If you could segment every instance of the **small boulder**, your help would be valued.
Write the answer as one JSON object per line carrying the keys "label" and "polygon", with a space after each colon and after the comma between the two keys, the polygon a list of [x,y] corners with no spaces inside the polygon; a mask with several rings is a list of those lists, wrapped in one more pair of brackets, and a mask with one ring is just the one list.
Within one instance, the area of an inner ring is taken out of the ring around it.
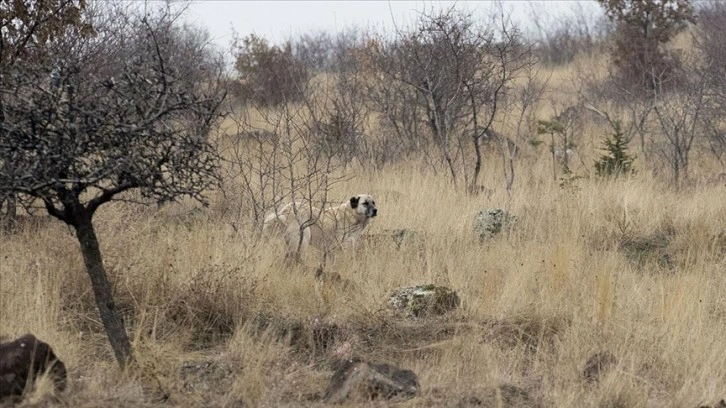
{"label": "small boulder", "polygon": [[65,366],[57,357],[50,346],[46,343],[39,340],[32,334],[26,334],[11,342],[0,343],[0,399],[10,396],[17,396],[22,395],[27,383],[33,381],[39,376],[47,371],[52,376],[57,391],[63,391],[66,386],[67,374]]}
{"label": "small boulder", "polygon": [[482,241],[489,239],[505,230],[510,228],[516,223],[516,216],[512,215],[505,211],[500,209],[487,209],[476,213],[474,227],[476,236]]}
{"label": "small boulder", "polygon": [[421,285],[413,287],[402,288],[395,291],[389,296],[388,302],[391,307],[409,317],[415,318],[433,315],[441,315],[456,309],[460,304],[460,300],[458,294],[449,288],[430,284],[431,285]]}
{"label": "small boulder", "polygon": [[618,364],[618,359],[611,353],[607,351],[603,351],[592,355],[587,361],[583,370],[583,375],[586,380],[592,382],[596,382],[608,371]]}
{"label": "small boulder", "polygon": [[351,359],[344,362],[341,366],[333,375],[324,397],[325,403],[340,403],[350,399],[355,400],[369,400],[377,398],[389,399],[394,398],[411,398],[419,393],[420,388],[416,374],[409,370],[404,370],[389,364],[373,364],[364,362],[359,359]]}

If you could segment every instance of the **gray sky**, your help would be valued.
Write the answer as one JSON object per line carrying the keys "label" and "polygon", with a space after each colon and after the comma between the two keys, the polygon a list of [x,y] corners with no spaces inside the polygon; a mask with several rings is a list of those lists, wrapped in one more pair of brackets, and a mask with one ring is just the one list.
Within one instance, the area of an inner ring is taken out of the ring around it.
{"label": "gray sky", "polygon": [[[232,28],[242,36],[255,33],[277,43],[306,32],[325,30],[331,32],[337,32],[352,26],[392,30],[395,24],[401,26],[414,20],[418,12],[431,9],[448,8],[455,4],[457,8],[468,10],[477,15],[485,16],[496,6],[495,2],[487,1],[369,1],[237,1],[197,0],[190,7],[186,19],[209,30],[216,43],[227,48],[231,39]],[[601,14],[598,6],[593,0],[532,2],[531,1],[503,1],[504,9],[510,13],[513,20],[522,26],[531,26],[533,11],[544,19],[568,15],[579,3],[588,15],[595,16]]]}

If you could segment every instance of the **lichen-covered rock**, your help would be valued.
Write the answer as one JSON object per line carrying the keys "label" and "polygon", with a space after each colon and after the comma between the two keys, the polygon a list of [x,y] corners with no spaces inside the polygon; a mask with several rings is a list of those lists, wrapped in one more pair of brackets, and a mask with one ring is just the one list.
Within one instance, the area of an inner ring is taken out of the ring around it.
{"label": "lichen-covered rock", "polygon": [[500,209],[488,209],[477,212],[475,219],[474,228],[476,235],[481,242],[492,237],[512,227],[516,221],[516,216],[512,215],[505,211]]}
{"label": "lichen-covered rock", "polygon": [[395,291],[389,296],[388,303],[396,310],[410,317],[419,317],[444,314],[457,308],[460,304],[460,300],[457,293],[446,287],[431,285],[421,285],[419,286],[402,288]]}
{"label": "lichen-covered rock", "polygon": [[344,362],[340,368],[334,373],[325,394],[324,400],[328,403],[339,403],[349,400],[369,400],[377,398],[389,399],[394,398],[410,398],[419,393],[420,388],[416,374],[409,370],[404,370],[389,364],[372,364],[356,359],[351,359]]}

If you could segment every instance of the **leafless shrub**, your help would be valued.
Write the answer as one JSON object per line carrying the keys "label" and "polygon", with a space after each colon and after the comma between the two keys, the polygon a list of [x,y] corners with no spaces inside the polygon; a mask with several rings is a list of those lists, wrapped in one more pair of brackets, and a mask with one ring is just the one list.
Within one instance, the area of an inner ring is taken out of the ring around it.
{"label": "leafless shrub", "polygon": [[653,111],[653,102],[652,95],[644,95],[640,89],[632,87],[617,78],[617,72],[607,67],[602,69],[608,73],[601,77],[594,73],[599,70],[591,67],[587,69],[578,69],[576,76],[579,104],[602,119],[613,129],[616,121],[620,131],[626,140],[638,140],[639,153],[644,159],[648,159],[655,154],[652,142],[656,139],[650,127]]}
{"label": "leafless shrub", "polygon": [[722,165],[726,165],[725,161],[726,155],[726,122],[723,118],[726,113],[726,34],[723,29],[726,25],[726,4],[719,2],[702,2],[698,11],[698,28],[694,37],[695,47],[702,57],[700,65],[696,67],[697,74],[707,80],[709,89],[707,101],[707,112],[705,118],[707,125],[705,129],[707,141],[710,150]]}
{"label": "leafless shrub", "polygon": [[306,93],[305,85],[309,82],[311,74],[306,65],[296,59],[293,54],[292,44],[288,41],[282,46],[271,45],[267,40],[254,34],[251,34],[241,39],[235,39],[232,46],[232,51],[235,57],[235,68],[238,73],[239,91],[245,99],[264,106],[273,106],[289,102],[300,101]]}
{"label": "leafless shrub", "polygon": [[580,95],[586,107],[604,117],[613,129],[617,127],[625,141],[638,137],[641,156],[653,164],[659,161],[669,169],[673,185],[677,188],[688,178],[691,150],[709,140],[705,136],[719,128],[714,121],[712,89],[707,76],[702,75],[697,58],[692,57],[684,60],[692,69],[681,73],[678,89],[656,90],[648,94],[629,86],[614,76],[618,74],[611,72],[604,81],[599,81],[585,75],[580,76],[582,86]]}
{"label": "leafless shrub", "polygon": [[[398,31],[395,40],[379,39],[368,48],[374,53],[371,58],[376,70],[378,89],[371,92],[375,103],[390,126],[412,143],[425,146],[432,144],[440,153],[439,157],[455,185],[461,178],[470,190],[476,190],[482,166],[482,140],[491,126],[512,81],[523,68],[532,62],[528,57],[531,50],[523,44],[520,32],[509,24],[503,15],[483,27],[476,25],[471,15],[459,12],[453,9],[421,15],[414,30],[407,32]],[[471,162],[465,158],[471,154],[475,157]]]}
{"label": "leafless shrub", "polygon": [[419,119],[420,108],[418,102],[419,96],[415,88],[402,86],[391,86],[385,74],[379,71],[377,64],[383,63],[381,42],[372,38],[365,46],[363,51],[368,57],[367,75],[371,79],[366,86],[369,104],[373,110],[379,114],[378,124],[380,129],[379,133],[369,135],[367,150],[367,155],[379,166],[405,159],[414,152],[423,152],[429,143],[428,128],[427,124]]}
{"label": "leafless shrub", "polygon": [[529,142],[534,134],[532,126],[536,121],[535,117],[537,104],[541,101],[547,86],[547,79],[542,76],[534,62],[525,67],[522,71],[526,81],[521,85],[513,85],[511,101],[503,111],[502,118],[502,123],[507,124],[506,133],[514,137],[510,138],[501,133],[493,131],[489,132],[497,142],[502,160],[502,170],[505,177],[505,187],[509,195],[511,196],[515,180],[515,163],[523,146]]}
{"label": "leafless shrub", "polygon": [[334,48],[334,40],[328,32],[322,31],[311,33],[305,33],[292,42],[293,55],[296,60],[306,65],[309,69],[320,72],[328,69],[331,64],[331,60]]}
{"label": "leafless shrub", "polygon": [[609,27],[604,20],[602,15],[587,9],[583,2],[576,2],[568,14],[562,14],[552,19],[547,12],[548,5],[544,3],[531,3],[530,19],[536,27],[535,37],[537,44],[534,50],[542,64],[556,66],[570,63],[578,55],[591,53],[597,50],[609,33]]}
{"label": "leafless shrub", "polygon": [[689,75],[685,86],[678,92],[658,96],[655,101],[654,110],[663,138],[658,150],[661,156],[669,165],[672,171],[673,183],[676,188],[680,187],[683,181],[688,181],[689,173],[690,154],[697,138],[704,133],[704,122],[707,112],[707,81],[702,77],[696,77]]}
{"label": "leafless shrub", "polygon": [[325,107],[325,116],[321,118],[317,129],[320,135],[321,148],[325,154],[336,156],[344,167],[355,158],[369,162],[365,147],[365,137],[366,123],[369,116],[369,109],[366,103],[366,78],[359,50],[363,35],[356,31],[350,31],[337,35],[335,42],[335,46],[328,72],[332,77],[332,90],[329,94],[329,100]]}

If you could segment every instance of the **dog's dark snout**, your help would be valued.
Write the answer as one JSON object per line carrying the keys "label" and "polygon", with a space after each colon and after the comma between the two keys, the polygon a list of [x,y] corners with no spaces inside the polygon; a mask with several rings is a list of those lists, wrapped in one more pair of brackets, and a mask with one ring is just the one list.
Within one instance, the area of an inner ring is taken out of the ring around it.
{"label": "dog's dark snout", "polygon": [[377,216],[377,209],[375,208],[373,208],[371,212],[371,214],[372,212],[371,217],[373,217]]}

